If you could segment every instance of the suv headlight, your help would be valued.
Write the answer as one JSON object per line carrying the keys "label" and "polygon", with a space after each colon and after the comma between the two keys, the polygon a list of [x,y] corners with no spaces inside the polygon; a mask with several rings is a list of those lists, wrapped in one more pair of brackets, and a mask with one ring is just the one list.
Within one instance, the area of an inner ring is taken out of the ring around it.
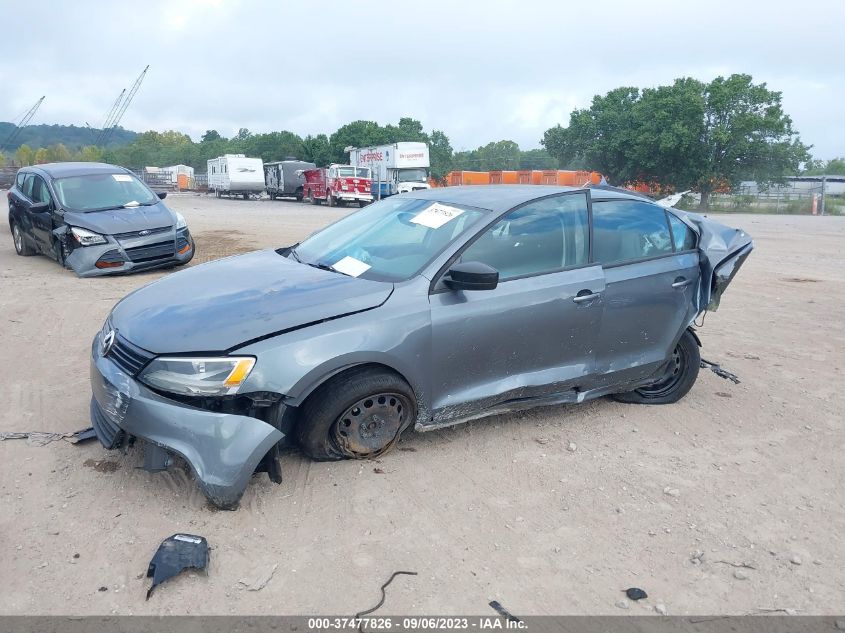
{"label": "suv headlight", "polygon": [[176,227],[175,227],[177,231],[183,229],[187,228],[187,223],[183,215],[178,212],[173,212],[176,217]]}
{"label": "suv headlight", "polygon": [[71,227],[70,229],[72,234],[78,243],[83,246],[87,246],[108,243],[105,237],[99,234],[77,227]]}
{"label": "suv headlight", "polygon": [[255,358],[249,357],[191,358],[159,357],[152,361],[139,375],[139,379],[150,387],[181,395],[192,396],[222,396],[235,394],[249,375],[255,363]]}

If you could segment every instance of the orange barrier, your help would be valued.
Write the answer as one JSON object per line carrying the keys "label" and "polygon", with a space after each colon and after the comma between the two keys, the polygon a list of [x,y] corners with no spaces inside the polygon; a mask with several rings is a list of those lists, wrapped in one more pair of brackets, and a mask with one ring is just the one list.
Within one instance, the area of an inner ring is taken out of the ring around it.
{"label": "orange barrier", "polygon": [[466,171],[452,171],[447,176],[447,186],[490,184],[522,184],[567,186],[582,187],[588,184],[597,184],[601,182],[602,176],[599,172],[582,170],[522,170],[514,171],[499,170],[488,172]]}
{"label": "orange barrier", "polygon": [[449,186],[471,185],[483,185],[490,184],[490,172],[464,171],[453,171],[448,174],[448,182]]}
{"label": "orange barrier", "polygon": [[519,184],[519,178],[518,176],[519,172],[515,171],[507,171],[499,170],[499,171],[490,171],[490,184]]}

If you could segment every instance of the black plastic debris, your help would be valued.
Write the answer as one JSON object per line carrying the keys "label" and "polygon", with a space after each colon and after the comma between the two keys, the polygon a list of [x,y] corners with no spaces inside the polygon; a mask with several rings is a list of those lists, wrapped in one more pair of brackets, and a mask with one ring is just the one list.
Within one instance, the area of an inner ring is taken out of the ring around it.
{"label": "black plastic debris", "polygon": [[489,602],[489,606],[502,616],[506,618],[511,622],[520,622],[520,619],[513,615],[504,607],[497,601],[493,601]]}
{"label": "black plastic debris", "polygon": [[176,534],[163,541],[150,562],[146,576],[154,579],[145,599],[149,599],[155,587],[186,569],[206,570],[209,554],[207,541],[204,537],[188,534]]}
{"label": "black plastic debris", "polygon": [[642,589],[634,587],[628,588],[625,592],[627,597],[631,600],[636,601],[647,598],[648,596],[646,592]]}
{"label": "black plastic debris", "polygon": [[740,384],[740,379],[734,374],[722,368],[719,364],[701,358],[700,361],[700,368],[708,368],[716,375],[724,379],[730,380],[735,384]]}
{"label": "black plastic debris", "polygon": [[96,434],[92,426],[73,433],[69,441],[75,444],[84,442],[96,439]]}

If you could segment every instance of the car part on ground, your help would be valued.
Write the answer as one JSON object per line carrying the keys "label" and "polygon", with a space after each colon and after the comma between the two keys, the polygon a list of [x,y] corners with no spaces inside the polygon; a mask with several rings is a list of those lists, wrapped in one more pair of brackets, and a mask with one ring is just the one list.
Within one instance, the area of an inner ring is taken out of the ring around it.
{"label": "car part on ground", "polygon": [[699,342],[690,326],[706,309],[713,309],[753,246],[749,235],[701,217],[663,208],[635,195],[600,189],[495,185],[422,191],[398,195],[349,215],[297,245],[219,260],[160,279],[119,302],[91,346],[92,420],[102,445],[115,449],[135,437],[147,446],[146,468],[167,468],[171,453],[184,458],[212,503],[235,508],[254,470],[267,471],[272,481],[280,482],[279,443],[293,437],[313,459],[368,458],[390,449],[409,425],[422,432],[490,415],[564,403],[578,403],[610,394],[627,402],[674,403],[690,389],[700,369]]}
{"label": "car part on ground", "polygon": [[146,593],[146,601],[150,598],[155,587],[187,569],[195,569],[199,571],[205,571],[208,565],[209,551],[208,543],[205,537],[195,535],[178,533],[173,535],[162,542],[150,562],[146,574],[147,578],[152,578],[152,584]]}

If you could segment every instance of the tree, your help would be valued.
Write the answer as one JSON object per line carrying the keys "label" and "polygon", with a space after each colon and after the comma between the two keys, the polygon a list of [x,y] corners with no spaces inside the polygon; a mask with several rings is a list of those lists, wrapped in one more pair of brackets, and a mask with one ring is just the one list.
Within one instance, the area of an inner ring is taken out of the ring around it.
{"label": "tree", "polygon": [[519,169],[526,170],[549,170],[558,168],[557,160],[553,157],[544,149],[534,149],[530,150],[521,151],[519,162]]}
{"label": "tree", "polygon": [[809,160],[805,166],[804,174],[809,175],[834,175],[845,176],[845,157],[839,157],[827,161],[821,160]]}
{"label": "tree", "polygon": [[791,173],[796,173],[800,164],[808,159],[807,150],[781,106],[781,93],[769,90],[764,84],[753,85],[750,75],[733,75],[727,78],[718,77],[708,84],[689,78],[677,79],[673,85],[643,90],[625,86],[594,98],[590,108],[572,111],[568,128],[557,126],[546,131],[542,144],[564,166],[597,169],[617,182],[645,181],[679,189],[696,188],[701,194],[701,208],[707,208],[710,193],[719,186],[735,186],[741,179],[753,179],[763,183],[778,182]]}
{"label": "tree", "polygon": [[41,147],[36,150],[33,159],[34,164],[44,164],[50,162],[48,149]]}
{"label": "tree", "polygon": [[217,130],[207,130],[201,137],[201,143],[208,143],[206,142],[221,140],[221,136]]}
{"label": "tree", "polygon": [[71,160],[71,153],[64,144],[58,143],[60,144],[50,145],[47,149],[47,156],[48,162],[66,162]]}
{"label": "tree", "polygon": [[450,142],[445,133],[439,130],[432,130],[429,136],[430,164],[431,177],[438,181],[443,180],[448,173],[452,170],[453,152]]}
{"label": "tree", "polygon": [[328,165],[332,162],[332,151],[330,142],[328,138],[325,134],[319,134],[315,136],[309,135],[303,139],[303,160],[313,163],[319,167],[324,167]]}
{"label": "tree", "polygon": [[21,166],[28,166],[33,164],[34,156],[34,151],[29,145],[25,144],[19,146],[15,153],[15,161]]}
{"label": "tree", "polygon": [[103,160],[103,153],[101,149],[92,145],[83,147],[80,151],[79,160],[86,162],[99,162]]}

